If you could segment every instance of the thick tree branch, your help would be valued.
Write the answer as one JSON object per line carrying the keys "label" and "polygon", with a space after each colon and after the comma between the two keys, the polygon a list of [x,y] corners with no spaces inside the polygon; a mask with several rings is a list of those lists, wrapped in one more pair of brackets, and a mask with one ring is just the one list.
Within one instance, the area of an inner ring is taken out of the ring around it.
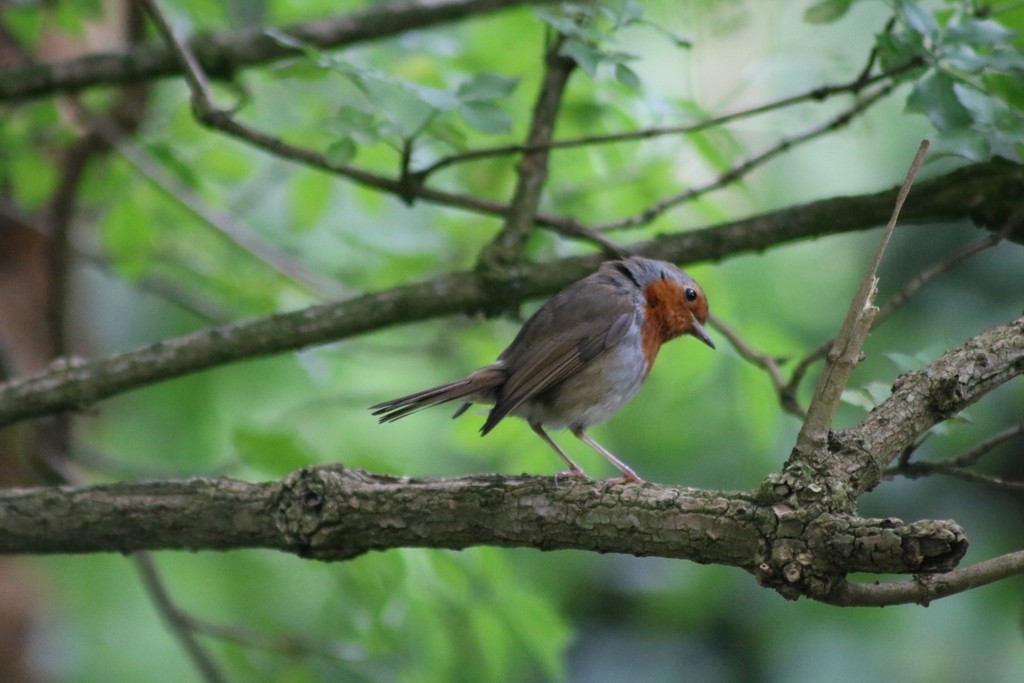
{"label": "thick tree branch", "polygon": [[845,465],[827,481],[808,484],[793,462],[753,493],[704,491],[652,485],[609,486],[601,482],[532,477],[479,476],[452,480],[426,480],[378,476],[337,466],[305,467],[279,482],[253,484],[222,478],[204,478],[85,487],[57,487],[0,491],[0,553],[62,553],[140,550],[269,548],[323,560],[345,560],[369,551],[411,546],[457,549],[478,545],[584,550],[660,556],[741,567],[788,598],[807,596],[827,601],[874,599],[844,596],[847,573],[928,573],[952,571],[967,550],[967,538],[953,521],[866,520],[848,512],[851,500],[877,482],[885,465],[934,423],[947,419],[1003,382],[1024,373],[1024,321],[1023,317],[982,333],[936,360],[927,369],[900,377],[891,396],[858,425],[833,435],[828,452]]}
{"label": "thick tree branch", "polygon": [[[43,64],[0,71],[0,101],[36,98],[63,92],[72,92],[99,85],[108,86],[181,74],[181,66],[175,55],[164,45],[142,45],[120,53],[96,54],[56,64]],[[293,25],[277,30],[300,42],[321,49],[338,48],[361,42],[393,36],[409,30],[420,29],[525,4],[527,0],[421,0],[415,1],[381,3],[347,15]],[[302,54],[300,50],[288,46],[270,36],[263,26],[236,31],[198,35],[187,41],[206,73],[214,78],[229,79],[238,71],[244,68]],[[530,0],[531,5],[551,0]]]}
{"label": "thick tree branch", "polygon": [[[446,275],[424,282],[346,300],[205,329],[128,352],[94,360],[62,359],[40,374],[0,384],[0,425],[61,410],[84,408],[104,398],[153,383],[228,363],[334,341],[385,327],[454,314],[472,314],[489,308],[491,293],[479,274],[469,272]],[[718,259],[804,238],[867,229],[887,220],[895,190],[870,195],[824,200],[706,229],[675,234],[630,246],[634,252],[683,263]],[[1016,209],[1024,187],[1024,167],[999,160],[971,166],[919,185],[919,191],[910,197],[902,213],[905,221],[914,222],[962,220],[971,217],[990,225],[1002,226],[1007,215]],[[594,270],[604,258],[599,254],[561,259],[543,264],[524,264],[506,277],[505,295],[507,302],[524,301],[551,293]],[[1006,237],[1024,241],[1024,235],[1014,233]]]}
{"label": "thick tree branch", "polygon": [[829,434],[827,447],[818,459],[813,473],[803,458],[791,459],[782,474],[770,476],[765,493],[769,498],[788,499],[795,505],[804,505],[819,499],[830,499],[832,509],[850,508],[859,495],[874,488],[884,476],[887,466],[931,427],[954,416],[1001,384],[1024,373],[1024,316],[1008,323],[983,332],[957,348],[949,351],[922,370],[901,375],[892,386],[892,395],[868,414],[856,427]]}
{"label": "thick tree branch", "polygon": [[199,478],[76,488],[62,487],[0,491],[0,553],[46,553],[127,552],[158,549],[223,550],[242,548],[274,549],[320,560],[341,562],[369,551],[406,547],[464,548],[479,545],[585,550],[676,558],[741,567],[762,576],[777,571],[794,583],[806,573],[825,576],[852,571],[895,573],[945,571],[953,567],[967,549],[963,532],[952,522],[925,521],[912,524],[758,506],[749,494],[700,491],[654,485],[610,486],[600,482],[534,477],[477,476],[458,479],[417,479],[386,477],[333,465],[300,469],[282,481],[256,484],[227,479]]}

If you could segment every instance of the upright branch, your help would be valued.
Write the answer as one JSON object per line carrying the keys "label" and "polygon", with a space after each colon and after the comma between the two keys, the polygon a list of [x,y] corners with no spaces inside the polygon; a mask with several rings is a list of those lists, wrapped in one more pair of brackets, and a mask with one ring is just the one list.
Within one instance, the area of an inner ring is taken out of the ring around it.
{"label": "upright branch", "polygon": [[828,354],[826,364],[799,434],[791,461],[801,460],[809,462],[825,450],[834,415],[852,371],[860,361],[864,342],[871,329],[878,308],[874,306],[878,283],[877,272],[894,229],[901,210],[928,148],[928,140],[923,140],[897,197],[893,211],[874,257],[849,308],[839,333]]}
{"label": "upright branch", "polygon": [[568,80],[575,66],[574,60],[559,54],[564,38],[558,37],[548,48],[545,55],[546,70],[535,105],[527,144],[534,150],[523,154],[518,167],[518,178],[513,197],[501,231],[495,240],[487,246],[480,256],[480,263],[484,270],[496,267],[500,269],[519,260],[526,242],[533,229],[544,186],[547,180],[549,149],[558,112]]}

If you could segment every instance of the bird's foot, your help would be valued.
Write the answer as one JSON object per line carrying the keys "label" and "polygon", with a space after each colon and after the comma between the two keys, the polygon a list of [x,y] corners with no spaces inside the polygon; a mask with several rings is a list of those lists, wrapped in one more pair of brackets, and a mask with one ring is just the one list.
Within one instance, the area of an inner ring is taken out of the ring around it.
{"label": "bird's foot", "polygon": [[590,478],[582,469],[577,467],[569,470],[556,473],[554,477],[555,484],[558,485],[560,478],[569,478],[579,480],[589,480]]}
{"label": "bird's foot", "polygon": [[605,481],[605,488],[609,487],[631,483],[642,484],[646,482],[634,473],[628,474],[623,473],[623,476],[612,478]]}

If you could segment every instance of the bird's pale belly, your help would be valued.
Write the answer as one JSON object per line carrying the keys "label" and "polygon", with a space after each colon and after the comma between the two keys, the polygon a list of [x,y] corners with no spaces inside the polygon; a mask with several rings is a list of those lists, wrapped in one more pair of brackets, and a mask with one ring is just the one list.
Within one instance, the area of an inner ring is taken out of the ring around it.
{"label": "bird's pale belly", "polygon": [[583,428],[606,421],[630,400],[637,392],[643,383],[648,369],[639,344],[627,339],[625,343],[620,344],[585,366],[582,370],[551,389],[524,403],[511,413],[515,416],[553,428]]}

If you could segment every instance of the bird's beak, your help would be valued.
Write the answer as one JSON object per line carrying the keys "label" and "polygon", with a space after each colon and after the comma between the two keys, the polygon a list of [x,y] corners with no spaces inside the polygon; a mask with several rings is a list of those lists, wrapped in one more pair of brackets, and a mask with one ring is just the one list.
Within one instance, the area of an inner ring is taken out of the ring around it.
{"label": "bird's beak", "polygon": [[716,349],[715,344],[706,330],[703,325],[700,324],[695,317],[693,317],[691,334],[703,342],[711,348]]}

